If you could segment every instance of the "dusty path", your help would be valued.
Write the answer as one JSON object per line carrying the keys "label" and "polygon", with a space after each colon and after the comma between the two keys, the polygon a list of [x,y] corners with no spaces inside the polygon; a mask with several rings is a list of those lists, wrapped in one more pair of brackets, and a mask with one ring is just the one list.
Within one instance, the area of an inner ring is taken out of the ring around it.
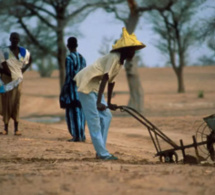
{"label": "dusty path", "polygon": [[[198,195],[215,195],[215,166],[209,163],[194,165],[180,163],[176,164],[169,164],[161,163],[154,156],[156,152],[146,128],[132,118],[115,111],[108,137],[107,147],[109,151],[119,157],[119,161],[105,162],[95,159],[95,153],[86,128],[87,141],[83,143],[71,143],[66,141],[70,138],[65,121],[53,124],[42,124],[21,120],[20,127],[23,133],[21,137],[14,137],[12,123],[10,125],[10,131],[8,136],[0,136],[0,195],[44,195],[99,194],[108,195],[117,194],[128,195],[132,194],[167,195],[177,194]],[[215,67],[194,68],[190,67],[185,70],[187,93],[177,95],[175,78],[170,68],[158,69],[141,69],[142,81],[145,93],[145,106],[144,115],[168,136],[177,143],[183,138],[185,144],[192,143],[192,137],[201,123],[203,117],[215,112]],[[32,72],[27,72],[25,79],[22,100],[21,119],[42,116],[64,116],[64,111],[58,108],[58,95],[59,91],[57,87],[51,87],[54,85],[58,86],[58,81],[55,75],[48,79],[42,79]],[[112,100],[118,104],[126,104],[128,97],[124,71],[118,78],[115,90],[119,92]],[[201,99],[197,97],[198,91],[204,89],[205,98]],[[161,142],[163,148],[168,148],[165,143]],[[187,150],[188,154],[193,154],[193,150]],[[4,123],[0,122],[1,129]],[[183,157],[179,152],[179,158]]]}

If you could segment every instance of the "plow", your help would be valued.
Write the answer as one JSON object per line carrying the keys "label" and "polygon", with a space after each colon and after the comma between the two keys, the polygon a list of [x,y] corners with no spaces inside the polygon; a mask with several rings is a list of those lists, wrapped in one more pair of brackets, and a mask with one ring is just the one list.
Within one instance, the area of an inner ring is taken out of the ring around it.
{"label": "plow", "polygon": [[[183,163],[188,163],[192,162],[199,163],[202,161],[212,160],[214,163],[215,159],[215,149],[214,151],[215,143],[215,114],[203,118],[202,124],[198,128],[195,135],[192,136],[192,143],[187,145],[186,146],[181,138],[178,145],[165,134],[156,126],[145,117],[133,108],[126,106],[119,106],[117,107],[121,112],[125,112],[132,116],[144,126],[147,128],[148,132],[153,143],[156,151],[155,157],[159,158],[160,162],[171,163],[178,163],[179,161],[178,156],[178,152],[181,152],[183,159],[182,158]],[[196,157],[186,154],[186,150],[190,148],[194,149]],[[160,143],[161,139],[168,144],[169,149],[163,150]]]}

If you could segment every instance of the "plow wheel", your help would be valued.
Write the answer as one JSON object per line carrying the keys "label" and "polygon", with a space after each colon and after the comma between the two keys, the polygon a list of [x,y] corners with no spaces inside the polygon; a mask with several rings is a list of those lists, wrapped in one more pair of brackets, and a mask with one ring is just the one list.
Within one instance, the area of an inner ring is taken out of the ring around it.
{"label": "plow wheel", "polygon": [[214,151],[215,145],[215,141],[214,143],[215,139],[215,133],[213,130],[212,132],[207,138],[208,141],[207,146],[208,151],[210,155],[211,160],[215,161],[215,149]]}
{"label": "plow wheel", "polygon": [[167,153],[161,154],[159,158],[160,158],[160,162],[171,163],[177,163],[178,161],[178,156],[176,152],[169,152],[171,153]]}
{"label": "plow wheel", "polygon": [[202,145],[198,146],[199,151],[201,156],[206,160],[210,159],[209,158],[213,161],[215,161],[215,149],[214,151],[215,145],[215,131],[210,128],[206,122],[203,122],[199,127],[196,132],[196,136],[197,142],[207,142],[207,144]]}

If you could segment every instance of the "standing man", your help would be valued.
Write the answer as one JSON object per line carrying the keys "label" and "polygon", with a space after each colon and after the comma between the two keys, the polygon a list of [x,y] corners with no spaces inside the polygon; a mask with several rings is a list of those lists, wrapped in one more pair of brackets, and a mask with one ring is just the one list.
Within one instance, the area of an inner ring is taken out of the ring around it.
{"label": "standing man", "polygon": [[21,135],[21,133],[18,128],[19,122],[19,115],[20,103],[23,75],[23,74],[27,69],[30,66],[31,62],[30,54],[28,50],[18,45],[20,41],[20,37],[18,33],[14,32],[10,34],[10,39],[11,45],[8,47],[2,48],[0,52],[4,55],[0,55],[1,65],[0,67],[1,79],[5,85],[9,86],[11,82],[12,86],[11,84],[12,91],[11,89],[2,94],[1,95],[1,99],[0,106],[2,111],[4,126],[4,130],[0,132],[1,135],[7,135],[8,133],[8,124],[11,117],[14,121],[14,135]]}
{"label": "standing man", "polygon": [[[135,38],[137,37],[133,34],[130,36],[124,27],[122,36],[116,43],[110,53],[97,60],[94,64],[85,68],[77,74],[74,80],[76,81],[78,88],[79,96],[84,112],[90,133],[91,138],[96,152],[96,157],[103,160],[117,160],[118,158],[110,154],[106,148],[106,144],[109,126],[111,121],[112,115],[109,109],[116,110],[117,106],[111,103],[111,98],[114,85],[114,79],[119,72],[126,59],[132,59],[135,53],[135,50],[145,47],[146,46]],[[103,92],[107,83],[108,83],[108,102],[106,103]]]}
{"label": "standing man", "polygon": [[77,90],[76,82],[73,80],[76,74],[81,70],[86,67],[86,62],[83,56],[77,52],[78,42],[77,44],[77,39],[74,37],[70,37],[67,41],[67,48],[69,49],[70,53],[66,58],[65,67],[66,65],[66,77],[64,85],[62,89],[67,89],[62,91],[66,94],[62,95],[68,97],[68,102],[66,102],[66,109],[65,107],[66,113],[66,120],[69,132],[73,138],[67,141],[74,142],[80,142],[85,141],[85,119],[83,111],[79,98]]}

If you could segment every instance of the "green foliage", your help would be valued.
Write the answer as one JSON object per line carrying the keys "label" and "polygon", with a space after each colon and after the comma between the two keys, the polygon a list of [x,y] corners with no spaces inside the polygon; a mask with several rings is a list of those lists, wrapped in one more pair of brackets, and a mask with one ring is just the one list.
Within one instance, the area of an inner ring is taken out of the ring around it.
{"label": "green foliage", "polygon": [[198,98],[204,98],[204,91],[202,90],[201,89],[198,93]]}
{"label": "green foliage", "polygon": [[[171,3],[169,9],[163,9],[156,11],[152,11],[149,16],[149,20],[153,23],[153,30],[160,36],[155,45],[167,58],[167,61],[173,68],[177,77],[178,83],[178,92],[180,93],[185,92],[185,88],[183,80],[183,68],[188,64],[187,60],[188,52],[190,47],[197,43],[198,40],[196,35],[199,29],[197,27],[195,19],[195,15],[197,12],[198,6],[204,2],[200,0],[193,1],[181,0],[179,1],[169,0]],[[161,4],[163,1],[160,1]],[[168,2],[168,1],[164,1],[164,2]]]}
{"label": "green foliage", "polygon": [[36,61],[36,65],[39,73],[41,77],[51,77],[51,76],[53,72],[53,71],[57,69],[57,64],[54,59],[49,56],[46,57],[48,58],[43,58],[39,60]]}
{"label": "green foliage", "polygon": [[[30,50],[33,57],[33,63],[38,64],[40,71],[48,67],[41,68],[45,63],[38,61],[48,55],[56,59],[60,73],[60,87],[64,83],[65,71],[65,66],[64,66],[66,54],[66,48],[64,40],[65,35],[71,36],[72,35],[74,36],[79,35],[78,29],[76,25],[83,21],[88,15],[98,8],[103,8],[109,6],[109,4],[118,4],[124,1],[122,0],[113,0],[109,1],[105,0],[94,0],[88,1],[68,0],[22,0],[0,0],[0,19],[1,29],[6,30],[3,32],[10,32],[12,28],[19,32],[22,31],[21,35],[26,35],[25,41],[23,45]],[[34,59],[37,59],[37,63],[35,63]]]}
{"label": "green foliage", "polygon": [[214,66],[215,64],[215,55],[213,55],[209,57],[204,55],[205,56],[203,56],[198,59],[199,63],[198,62],[199,65],[208,66]]}
{"label": "green foliage", "polygon": [[182,60],[185,62],[187,54],[189,47],[193,45],[197,40],[196,33],[198,30],[195,23],[192,22],[195,16],[195,12],[199,4],[197,1],[190,1],[182,0],[180,1],[175,1],[169,10],[161,11],[159,12],[155,11],[151,12],[148,18],[152,22],[153,26],[153,30],[159,35],[159,40],[155,41],[155,46],[166,56],[167,60],[173,65],[178,67],[182,65],[182,66],[187,63],[181,64]]}
{"label": "green foliage", "polygon": [[207,49],[209,49],[209,52],[207,52],[207,55],[203,55],[199,58],[198,59],[198,65],[215,65],[215,13],[215,7],[213,6],[212,6],[208,8],[208,11],[213,13],[210,17],[206,18],[204,17],[200,18],[198,27],[199,29],[198,35],[197,35],[200,42],[199,46],[201,47],[203,43],[207,45]]}

